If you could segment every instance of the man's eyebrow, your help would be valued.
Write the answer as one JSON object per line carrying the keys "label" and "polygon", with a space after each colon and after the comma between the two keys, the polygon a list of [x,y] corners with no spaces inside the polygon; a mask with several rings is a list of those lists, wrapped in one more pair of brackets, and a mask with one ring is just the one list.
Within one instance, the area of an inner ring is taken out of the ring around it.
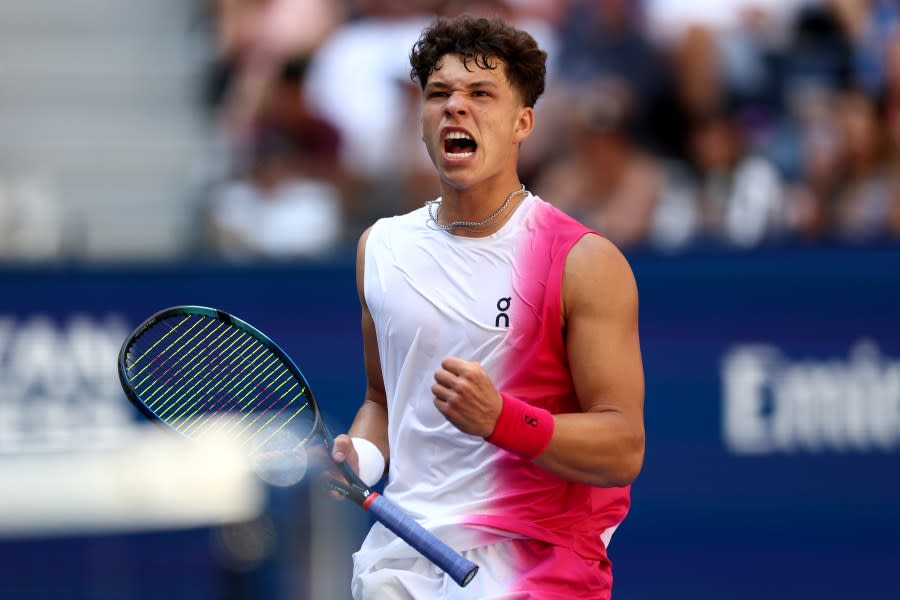
{"label": "man's eyebrow", "polygon": [[[473,88],[492,87],[497,87],[497,83],[491,80],[478,80],[464,85],[463,87],[471,89]],[[426,84],[426,88],[435,88],[446,89],[452,87],[451,85],[443,81],[438,80],[436,81],[430,81]]]}

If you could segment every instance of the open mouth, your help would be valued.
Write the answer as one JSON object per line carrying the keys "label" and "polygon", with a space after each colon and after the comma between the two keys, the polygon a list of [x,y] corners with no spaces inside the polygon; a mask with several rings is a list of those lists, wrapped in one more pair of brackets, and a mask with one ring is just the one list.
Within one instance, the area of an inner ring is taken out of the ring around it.
{"label": "open mouth", "polygon": [[445,136],[443,145],[445,154],[450,159],[464,159],[473,156],[477,148],[477,144],[467,133],[460,131],[452,131]]}

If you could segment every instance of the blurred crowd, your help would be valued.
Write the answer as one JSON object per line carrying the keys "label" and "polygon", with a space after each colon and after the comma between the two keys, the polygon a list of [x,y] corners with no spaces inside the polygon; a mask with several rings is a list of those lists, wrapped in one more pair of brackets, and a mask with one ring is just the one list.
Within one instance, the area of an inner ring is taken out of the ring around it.
{"label": "blurred crowd", "polygon": [[748,249],[773,244],[863,244],[900,242],[900,12],[895,0],[326,0],[209,0],[206,15],[215,45],[215,59],[204,84],[206,102],[217,133],[216,173],[205,210],[209,244],[217,253],[234,258],[319,256],[351,247],[362,230],[376,218],[413,209],[439,194],[439,186],[419,136],[419,88],[409,78],[408,52],[423,27],[437,15],[500,16],[528,30],[549,53],[547,93],[537,102],[537,129],[524,145],[520,171],[529,190],[577,217],[626,249],[648,247],[670,252],[706,244]]}

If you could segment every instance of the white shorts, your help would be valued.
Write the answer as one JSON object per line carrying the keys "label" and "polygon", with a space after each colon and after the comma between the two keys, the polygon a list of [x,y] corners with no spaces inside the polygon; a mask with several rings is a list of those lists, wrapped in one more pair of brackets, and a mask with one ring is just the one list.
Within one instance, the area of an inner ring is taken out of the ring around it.
{"label": "white shorts", "polygon": [[354,575],[351,588],[354,600],[604,600],[610,597],[612,580],[609,562],[604,559],[594,560],[581,558],[572,550],[529,539],[500,538],[496,541],[461,552],[463,556],[479,565],[479,572],[465,588],[459,586],[447,575],[425,558],[411,552],[399,555],[395,552],[367,552],[354,554]]}
{"label": "white shorts", "polygon": [[475,600],[508,600],[529,598],[520,592],[506,593],[516,575],[510,568],[513,563],[511,543],[515,540],[506,540],[460,553],[479,566],[478,573],[466,587],[461,587],[425,557],[387,558],[379,560],[360,573],[355,572],[357,561],[354,561],[354,577],[351,585],[354,600],[435,600],[439,599],[456,600],[470,599]]}

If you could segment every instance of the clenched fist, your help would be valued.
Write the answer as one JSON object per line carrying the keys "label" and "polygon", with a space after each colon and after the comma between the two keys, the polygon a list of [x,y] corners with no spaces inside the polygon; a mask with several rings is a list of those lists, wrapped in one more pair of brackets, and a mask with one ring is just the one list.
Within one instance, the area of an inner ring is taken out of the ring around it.
{"label": "clenched fist", "polygon": [[491,379],[479,363],[465,360],[455,357],[447,357],[442,361],[441,366],[434,374],[435,383],[431,387],[436,408],[458,429],[468,434],[486,437],[491,435],[502,411],[502,399]]}

